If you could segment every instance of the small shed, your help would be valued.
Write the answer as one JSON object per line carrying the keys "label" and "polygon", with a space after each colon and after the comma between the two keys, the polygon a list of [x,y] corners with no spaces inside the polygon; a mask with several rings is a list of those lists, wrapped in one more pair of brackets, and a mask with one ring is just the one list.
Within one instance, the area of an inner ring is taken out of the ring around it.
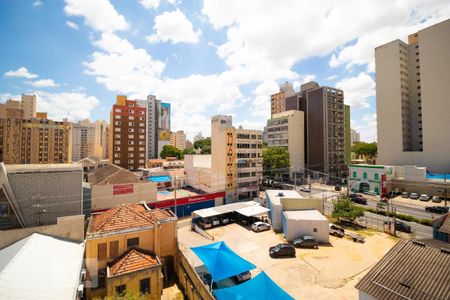
{"label": "small shed", "polygon": [[329,243],[329,223],[328,219],[324,216],[317,210],[300,210],[296,211],[283,211],[282,222],[283,220],[283,232],[286,240],[291,241],[302,236],[308,235],[313,237],[320,243]]}

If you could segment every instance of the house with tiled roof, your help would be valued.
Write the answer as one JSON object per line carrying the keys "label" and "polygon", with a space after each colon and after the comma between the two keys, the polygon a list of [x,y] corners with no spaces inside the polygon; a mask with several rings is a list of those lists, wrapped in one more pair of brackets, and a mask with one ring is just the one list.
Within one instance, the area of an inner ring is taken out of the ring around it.
{"label": "house with tiled roof", "polygon": [[157,186],[155,182],[150,181],[138,174],[130,171],[114,164],[110,164],[96,170],[87,176],[91,191],[91,207],[92,211],[97,211],[111,208],[121,204],[128,204],[137,203],[144,201],[148,203],[157,201]]}
{"label": "house with tiled roof", "polygon": [[443,241],[449,243],[450,229],[450,213],[448,213],[434,220],[433,221],[433,237],[434,239]]}
{"label": "house with tiled roof", "polygon": [[[126,205],[119,205],[108,210],[92,214],[87,230],[86,241],[87,295],[89,299],[98,297],[113,296],[122,292],[124,288],[128,290],[141,291],[145,290],[146,280],[150,282],[151,299],[160,299],[160,289],[163,285],[158,283],[161,278],[170,276],[174,269],[177,246],[176,240],[177,218],[170,210],[150,209],[144,204],[128,204]],[[141,279],[143,288],[139,288]]]}

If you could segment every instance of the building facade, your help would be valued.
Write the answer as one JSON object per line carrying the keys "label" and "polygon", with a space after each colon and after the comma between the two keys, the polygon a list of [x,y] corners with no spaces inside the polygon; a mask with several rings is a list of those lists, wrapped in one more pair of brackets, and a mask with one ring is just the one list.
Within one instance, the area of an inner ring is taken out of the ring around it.
{"label": "building facade", "polygon": [[86,119],[72,125],[72,161],[79,161],[82,159],[95,154],[95,148],[96,128],[95,124],[91,123],[89,119]]}
{"label": "building facade", "polygon": [[138,105],[136,100],[129,100],[124,96],[117,96],[116,104],[114,104],[111,113],[109,144],[109,157],[110,163],[115,164],[123,168],[130,170],[136,170],[140,168],[145,168],[146,162],[146,115],[147,109]]}
{"label": "building facade", "polygon": [[109,148],[109,140],[108,142],[109,134],[109,126],[106,120],[97,120],[94,124],[95,128],[94,145],[94,155],[99,158],[102,159],[108,159],[109,157],[109,152],[108,154]]}
{"label": "building facade", "polygon": [[293,85],[288,82],[283,83],[285,84],[280,85],[280,90],[278,93],[271,95],[271,115],[272,115],[285,111],[285,99],[288,97],[292,96],[294,94]]}
{"label": "building facade", "polygon": [[351,134],[351,145],[352,145],[357,142],[360,142],[360,133],[359,133],[355,130],[351,129],[350,136]]}
{"label": "building facade", "polygon": [[450,128],[450,84],[450,36],[450,19],[419,31],[408,37],[408,44],[399,39],[375,48],[377,112],[378,154],[377,163],[393,165],[419,165],[427,167],[431,172],[450,172],[450,135],[447,129]]}
{"label": "building facade", "polygon": [[287,149],[289,153],[290,169],[290,174],[302,171],[304,167],[305,158],[304,153],[305,146],[304,145],[304,112],[296,110],[291,110],[272,115],[272,118],[267,121],[267,138],[266,142],[268,147],[283,147]]}
{"label": "building facade", "polygon": [[227,195],[227,202],[244,199],[250,199],[258,196],[259,186],[262,176],[262,132],[258,130],[243,129],[242,127],[236,128],[232,126],[232,116],[217,115],[212,117],[211,150],[211,171],[213,184],[218,185],[223,185]]}
{"label": "building facade", "polygon": [[170,137],[170,141],[171,145],[180,150],[182,150],[186,149],[186,143],[187,145],[186,136],[185,132],[181,130],[180,131],[172,132]]}

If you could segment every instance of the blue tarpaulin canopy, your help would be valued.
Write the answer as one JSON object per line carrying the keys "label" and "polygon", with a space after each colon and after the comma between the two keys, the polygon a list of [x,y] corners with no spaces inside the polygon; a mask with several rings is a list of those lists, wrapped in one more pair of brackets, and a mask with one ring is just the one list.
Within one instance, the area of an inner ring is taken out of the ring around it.
{"label": "blue tarpaulin canopy", "polygon": [[274,300],[272,299],[281,300],[294,300],[294,298],[289,295],[274,282],[263,271],[255,277],[241,284],[231,287],[220,289],[215,290],[214,294],[218,300]]}
{"label": "blue tarpaulin canopy", "polygon": [[241,257],[234,252],[222,241],[202,246],[190,248],[200,258],[205,265],[213,280],[217,282],[218,281],[256,268],[256,266]]}

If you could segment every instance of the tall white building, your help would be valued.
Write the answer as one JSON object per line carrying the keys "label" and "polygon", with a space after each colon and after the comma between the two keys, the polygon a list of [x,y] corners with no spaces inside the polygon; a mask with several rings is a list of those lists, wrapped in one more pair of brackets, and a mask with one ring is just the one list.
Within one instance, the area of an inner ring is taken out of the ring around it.
{"label": "tall white building", "polygon": [[95,154],[95,124],[90,122],[90,120],[86,119],[72,125],[72,161],[78,162],[81,159]]}
{"label": "tall white building", "polygon": [[418,165],[427,167],[431,172],[450,172],[450,23],[450,19],[419,31],[408,37],[408,44],[399,39],[375,48],[376,74],[378,152],[377,163],[385,165]]}
{"label": "tall white building", "polygon": [[351,142],[352,146],[355,142],[360,142],[360,133],[359,133],[355,130],[351,129],[350,138],[351,138]]}

